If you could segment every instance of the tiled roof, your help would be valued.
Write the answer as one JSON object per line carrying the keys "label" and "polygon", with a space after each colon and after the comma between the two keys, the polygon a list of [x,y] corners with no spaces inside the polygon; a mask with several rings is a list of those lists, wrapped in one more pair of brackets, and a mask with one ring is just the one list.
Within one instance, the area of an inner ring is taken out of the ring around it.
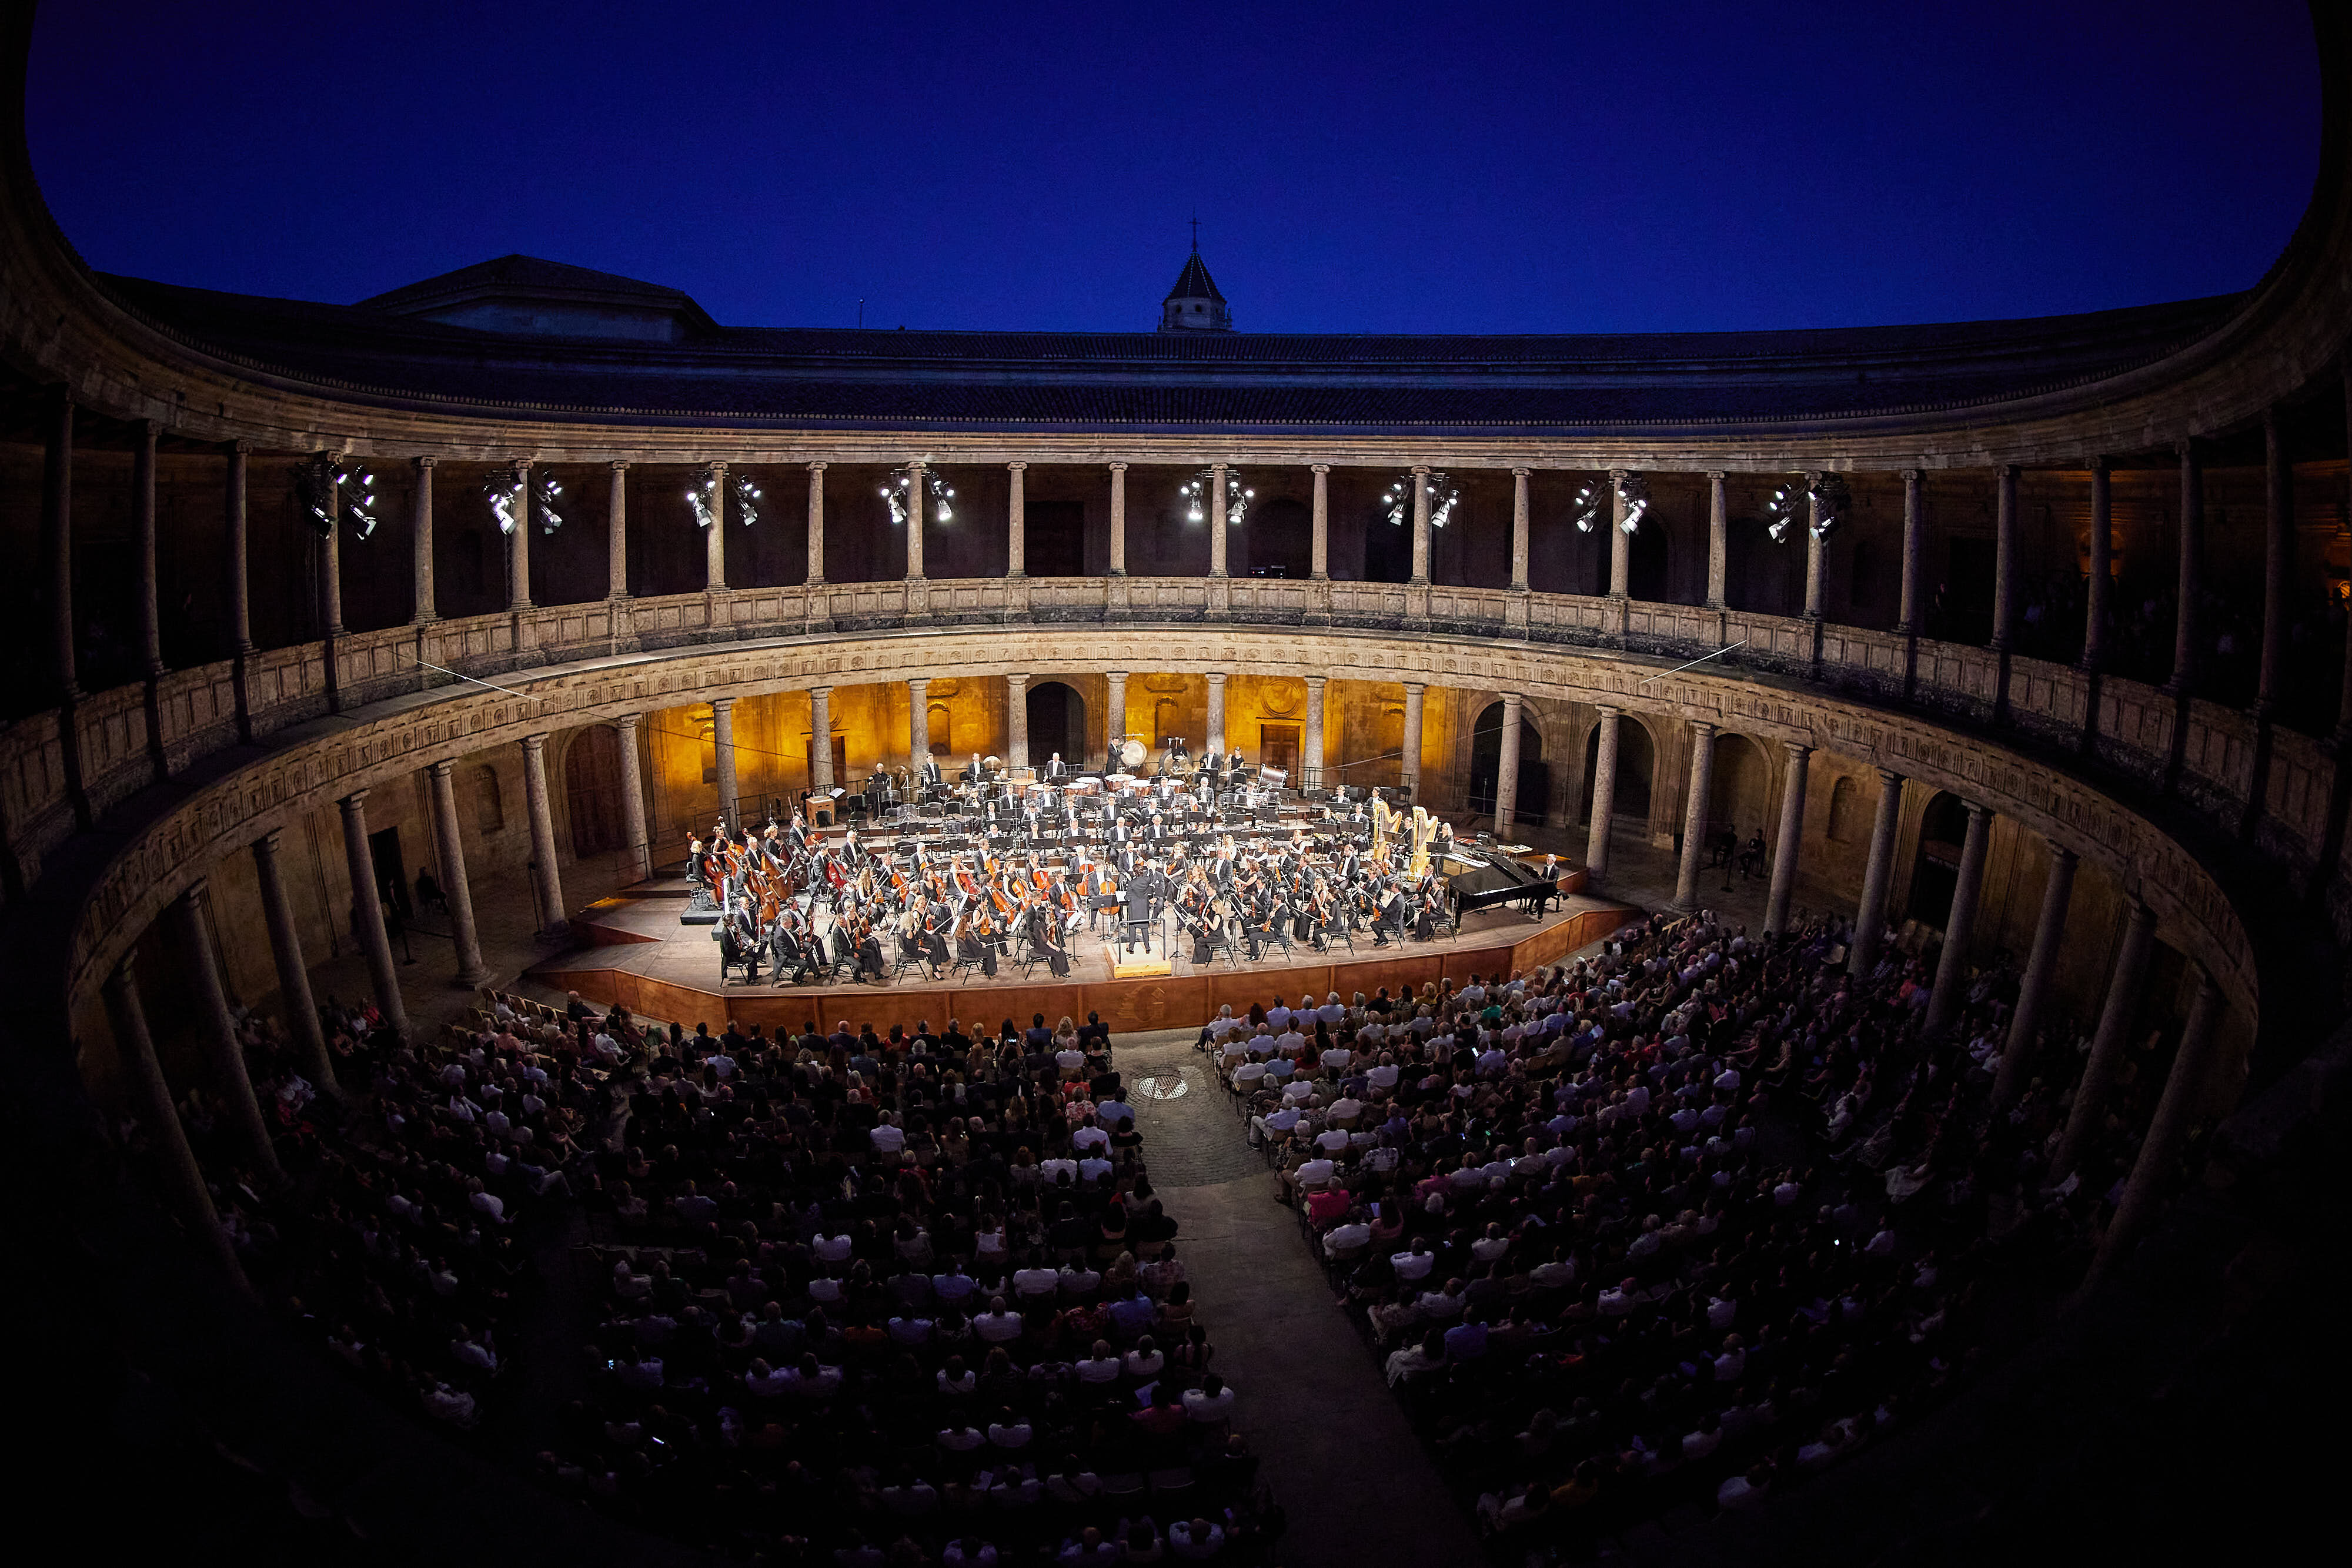
{"label": "tiled roof", "polygon": [[2088,382],[2153,360],[2214,329],[2240,302],[2233,296],[2076,316],[1906,327],[1727,333],[1456,336],[719,329],[680,346],[510,337],[363,308],[220,293],[110,276],[100,280],[122,304],[173,337],[251,370],[334,394],[359,393],[406,406],[530,411],[542,416],[749,423],[814,427],[1414,430],[1541,432],[1822,419],[1979,404]]}

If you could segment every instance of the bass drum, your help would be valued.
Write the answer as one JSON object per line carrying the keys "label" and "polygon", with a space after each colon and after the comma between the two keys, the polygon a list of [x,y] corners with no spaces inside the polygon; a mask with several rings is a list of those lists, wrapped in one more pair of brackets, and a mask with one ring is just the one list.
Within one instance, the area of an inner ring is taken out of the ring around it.
{"label": "bass drum", "polygon": [[1148,749],[1140,740],[1131,737],[1125,740],[1118,748],[1118,758],[1123,770],[1130,773],[1144,763],[1148,755]]}

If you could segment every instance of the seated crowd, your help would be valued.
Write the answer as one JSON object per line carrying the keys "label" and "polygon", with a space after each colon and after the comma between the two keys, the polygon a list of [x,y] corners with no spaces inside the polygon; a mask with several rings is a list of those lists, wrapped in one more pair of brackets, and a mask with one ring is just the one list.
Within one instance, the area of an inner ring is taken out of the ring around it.
{"label": "seated crowd", "polygon": [[[505,997],[427,1045],[403,1043],[367,1011],[323,1008],[350,1106],[316,1115],[278,1037],[257,1019],[246,1026],[251,1073],[278,1107],[282,1183],[237,1168],[195,1103],[185,1113],[225,1218],[256,1283],[352,1373],[437,1424],[489,1450],[526,1427],[560,1432],[532,1467],[541,1483],[615,1516],[705,1544],[843,1565],[1263,1558],[1281,1523],[1247,1448],[1161,1209],[1101,1024],[929,1030],[780,1032],[642,1028],[621,1009],[599,1017],[573,997],[568,1014]],[[530,1258],[567,1248],[589,1261],[562,1312],[593,1324],[581,1363],[515,1368],[522,1321],[551,1310],[560,1287]],[[549,1422],[498,1415],[536,1400],[551,1406]]]}
{"label": "seated crowd", "polygon": [[2121,1118],[2075,1179],[2046,1186],[2044,1160],[2062,1124],[2063,1086],[2038,1082],[2013,1111],[1994,1114],[1988,1095],[2014,983],[1995,972],[1975,981],[1958,1030],[1932,1042],[1921,1037],[1933,961],[1893,947],[1867,976],[1848,977],[1841,925],[1825,919],[1762,941],[1704,915],[1643,920],[1589,957],[1532,976],[1363,997],[1222,1011],[1201,1033],[1329,1273],[1464,1500],[1509,1552],[1612,1530],[1685,1502],[1740,1510],[1906,1422],[1967,1376],[2003,1317],[1995,1303],[2072,1283],[2130,1151]]}

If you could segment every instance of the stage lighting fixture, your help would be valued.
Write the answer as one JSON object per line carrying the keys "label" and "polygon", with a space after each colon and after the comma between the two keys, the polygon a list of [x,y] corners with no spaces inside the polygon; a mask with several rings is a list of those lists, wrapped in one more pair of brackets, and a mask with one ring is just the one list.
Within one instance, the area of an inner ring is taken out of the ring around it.
{"label": "stage lighting fixture", "polygon": [[[954,490],[944,482],[937,472],[927,468],[924,472],[925,488],[930,502],[933,521],[944,524],[952,521]],[[891,483],[881,487],[879,492],[889,505],[892,526],[905,526],[909,511],[910,476],[902,470]]]}
{"label": "stage lighting fixture", "polygon": [[551,535],[562,526],[563,521],[556,504],[562,494],[562,487],[551,470],[541,469],[540,473],[539,496],[537,509],[542,533]]}
{"label": "stage lighting fixture", "polygon": [[1628,535],[1637,532],[1642,520],[1653,501],[1647,479],[1640,474],[1625,473],[1618,476],[1614,482],[1616,495],[1622,503],[1622,530]]}
{"label": "stage lighting fixture", "polygon": [[1783,541],[1791,528],[1801,521],[1805,508],[1806,490],[1801,478],[1793,478],[1773,489],[1765,506],[1764,517],[1768,537],[1776,543]]}
{"label": "stage lighting fixture", "polygon": [[[1190,481],[1180,486],[1179,493],[1186,501],[1186,521],[1196,523],[1205,520],[1208,507],[1213,496],[1214,468],[1203,468]],[[1237,472],[1228,468],[1224,476],[1224,495],[1228,527],[1240,527],[1243,523],[1248,507],[1255,497],[1254,488],[1244,486]]]}
{"label": "stage lighting fixture", "polygon": [[1842,476],[1834,473],[1822,473],[1814,476],[1808,489],[1808,496],[1813,505],[1811,527],[1815,538],[1826,539],[1842,521],[1851,504],[1851,490]]}
{"label": "stage lighting fixture", "polygon": [[1572,501],[1572,518],[1578,532],[1591,533],[1600,521],[1606,508],[1607,490],[1601,482],[1589,482],[1580,487]]}
{"label": "stage lighting fixture", "polygon": [[372,472],[362,465],[341,462],[323,455],[297,470],[299,501],[312,526],[323,538],[331,532],[338,515],[350,525],[356,539],[368,539],[379,520]]}

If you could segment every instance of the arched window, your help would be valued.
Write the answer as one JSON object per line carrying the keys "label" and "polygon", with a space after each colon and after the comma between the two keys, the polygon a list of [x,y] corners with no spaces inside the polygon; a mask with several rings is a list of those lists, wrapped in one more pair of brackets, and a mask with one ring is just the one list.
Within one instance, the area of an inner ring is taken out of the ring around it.
{"label": "arched window", "polygon": [[1861,810],[1856,782],[1852,777],[1841,777],[1835,781],[1831,795],[1827,831],[1830,841],[1836,842],[1850,842],[1859,836]]}
{"label": "arched window", "polygon": [[500,784],[494,768],[482,766],[472,770],[479,833],[486,836],[501,831],[505,824]]}
{"label": "arched window", "polygon": [[929,754],[934,757],[952,758],[957,754],[953,739],[952,722],[950,709],[943,704],[932,703],[928,706],[928,737]]}

